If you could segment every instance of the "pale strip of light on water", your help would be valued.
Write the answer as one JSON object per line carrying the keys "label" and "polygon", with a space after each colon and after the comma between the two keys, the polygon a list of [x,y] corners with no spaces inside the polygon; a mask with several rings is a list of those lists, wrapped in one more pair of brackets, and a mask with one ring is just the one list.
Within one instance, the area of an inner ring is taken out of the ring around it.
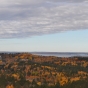
{"label": "pale strip of light on water", "polygon": [[30,52],[33,54],[43,56],[50,56],[63,57],[70,57],[77,56],[88,57],[88,53],[77,53],[79,52],[75,53],[69,53],[65,52],[67,53],[63,52],[65,53],[61,52]]}

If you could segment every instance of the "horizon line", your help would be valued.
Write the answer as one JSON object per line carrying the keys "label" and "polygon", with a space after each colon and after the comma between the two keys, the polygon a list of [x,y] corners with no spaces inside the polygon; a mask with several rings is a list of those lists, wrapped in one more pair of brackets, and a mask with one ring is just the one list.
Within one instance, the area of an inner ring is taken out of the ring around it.
{"label": "horizon line", "polygon": [[84,52],[80,51],[81,52],[73,51],[74,52],[70,51],[72,52],[64,51],[66,52],[62,51],[64,52],[60,51],[62,52],[58,51],[52,51],[54,52],[50,51],[0,51],[0,53],[12,53],[10,52],[15,53],[88,53],[88,52]]}

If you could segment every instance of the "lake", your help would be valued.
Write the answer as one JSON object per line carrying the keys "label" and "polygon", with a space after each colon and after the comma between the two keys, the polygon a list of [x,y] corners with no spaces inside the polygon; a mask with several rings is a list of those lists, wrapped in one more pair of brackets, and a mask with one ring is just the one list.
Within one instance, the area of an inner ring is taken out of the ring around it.
{"label": "lake", "polygon": [[32,54],[44,56],[51,56],[64,57],[70,57],[77,56],[88,57],[88,53],[80,53],[76,52],[78,53],[74,52],[31,52]]}

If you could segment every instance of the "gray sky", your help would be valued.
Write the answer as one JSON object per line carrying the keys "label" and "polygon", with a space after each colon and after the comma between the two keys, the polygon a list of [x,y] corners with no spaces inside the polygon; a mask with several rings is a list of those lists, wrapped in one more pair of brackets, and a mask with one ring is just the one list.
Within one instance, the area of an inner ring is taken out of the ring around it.
{"label": "gray sky", "polygon": [[83,30],[88,29],[88,1],[86,0],[0,0],[0,37],[1,39],[12,38],[22,38],[29,37],[37,35],[51,34],[63,31],[76,30]]}

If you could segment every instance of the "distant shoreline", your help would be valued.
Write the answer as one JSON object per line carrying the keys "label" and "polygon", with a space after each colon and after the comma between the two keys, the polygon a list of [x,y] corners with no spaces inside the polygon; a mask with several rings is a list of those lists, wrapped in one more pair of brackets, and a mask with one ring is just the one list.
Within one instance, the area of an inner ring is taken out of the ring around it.
{"label": "distant shoreline", "polygon": [[2,53],[6,54],[10,54],[23,53],[27,53],[35,55],[44,56],[50,56],[63,57],[88,57],[88,52],[0,52],[0,55]]}

